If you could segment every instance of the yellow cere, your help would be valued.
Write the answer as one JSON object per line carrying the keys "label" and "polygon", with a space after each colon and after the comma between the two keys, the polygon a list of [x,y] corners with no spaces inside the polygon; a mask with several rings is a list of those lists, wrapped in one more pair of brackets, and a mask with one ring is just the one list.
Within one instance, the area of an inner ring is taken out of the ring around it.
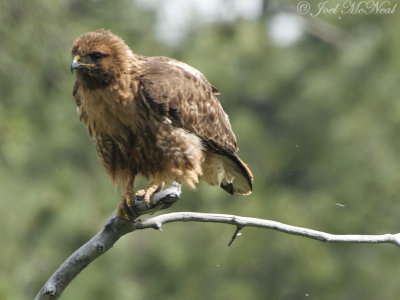
{"label": "yellow cere", "polygon": [[88,64],[80,62],[80,57],[81,56],[77,55],[74,57],[74,61],[75,59],[78,64],[79,62],[79,65],[84,66],[90,66],[88,67],[93,66],[96,64]]}

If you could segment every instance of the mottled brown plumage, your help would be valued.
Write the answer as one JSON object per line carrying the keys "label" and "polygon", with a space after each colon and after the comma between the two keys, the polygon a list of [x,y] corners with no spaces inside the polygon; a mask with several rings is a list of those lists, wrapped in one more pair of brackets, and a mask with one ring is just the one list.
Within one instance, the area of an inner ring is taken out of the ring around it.
{"label": "mottled brown plumage", "polygon": [[218,185],[230,193],[249,194],[252,189],[252,173],[237,155],[238,147],[228,117],[223,110],[216,96],[219,92],[207,80],[202,73],[184,63],[165,57],[147,57],[134,54],[122,39],[104,29],[84,34],[75,41],[72,48],[73,62],[70,70],[76,70],[77,77],[73,93],[81,120],[86,124],[104,166],[113,181],[120,183],[122,198],[118,211],[129,219],[128,208],[132,205],[134,177],[140,174],[152,180],[150,186],[135,193],[148,201],[158,187],[173,180],[195,189],[201,178],[211,185]]}

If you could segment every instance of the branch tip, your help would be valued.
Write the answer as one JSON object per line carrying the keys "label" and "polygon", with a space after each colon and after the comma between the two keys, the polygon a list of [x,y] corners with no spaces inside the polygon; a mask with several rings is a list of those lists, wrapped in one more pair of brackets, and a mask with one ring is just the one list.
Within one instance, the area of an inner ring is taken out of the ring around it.
{"label": "branch tip", "polygon": [[235,231],[229,243],[228,242],[228,247],[231,246],[234,241],[235,240],[237,236],[241,235],[240,232],[242,230],[243,226],[237,226]]}
{"label": "branch tip", "polygon": [[159,231],[163,231],[162,228],[162,223],[160,222],[158,222],[154,225],[156,225],[156,229],[161,230]]}

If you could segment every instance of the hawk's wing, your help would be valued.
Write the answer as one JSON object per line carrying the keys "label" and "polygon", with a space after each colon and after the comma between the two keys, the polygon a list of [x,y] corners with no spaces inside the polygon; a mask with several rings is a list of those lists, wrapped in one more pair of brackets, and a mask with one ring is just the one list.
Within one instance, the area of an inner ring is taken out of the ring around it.
{"label": "hawk's wing", "polygon": [[161,115],[168,117],[176,126],[183,128],[197,135],[201,138],[208,148],[215,152],[222,154],[233,154],[237,152],[238,148],[235,136],[233,132],[227,115],[223,110],[218,100],[214,95],[217,91],[200,72],[185,64],[174,60],[162,57],[150,58],[144,65],[142,72],[140,88],[142,94],[149,105]]}
{"label": "hawk's wing", "polygon": [[236,179],[236,185],[231,182],[222,182],[221,187],[231,193],[236,192],[243,194],[251,193],[252,186],[252,173],[236,154],[238,150],[236,139],[227,116],[215,95],[219,93],[207,80],[204,75],[195,69],[179,61],[163,57],[154,57],[150,58],[144,58],[144,62],[140,82],[140,92],[145,102],[160,115],[168,117],[175,126],[185,129],[201,138],[206,147],[210,150],[227,158],[234,163],[226,163]]}

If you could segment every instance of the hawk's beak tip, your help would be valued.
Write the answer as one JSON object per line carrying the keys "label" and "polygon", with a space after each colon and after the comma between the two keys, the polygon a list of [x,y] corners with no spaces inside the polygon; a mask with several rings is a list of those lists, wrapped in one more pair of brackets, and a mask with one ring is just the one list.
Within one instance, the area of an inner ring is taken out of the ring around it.
{"label": "hawk's beak tip", "polygon": [[74,70],[79,68],[80,66],[80,65],[75,58],[74,59],[70,66],[71,73],[73,73]]}

